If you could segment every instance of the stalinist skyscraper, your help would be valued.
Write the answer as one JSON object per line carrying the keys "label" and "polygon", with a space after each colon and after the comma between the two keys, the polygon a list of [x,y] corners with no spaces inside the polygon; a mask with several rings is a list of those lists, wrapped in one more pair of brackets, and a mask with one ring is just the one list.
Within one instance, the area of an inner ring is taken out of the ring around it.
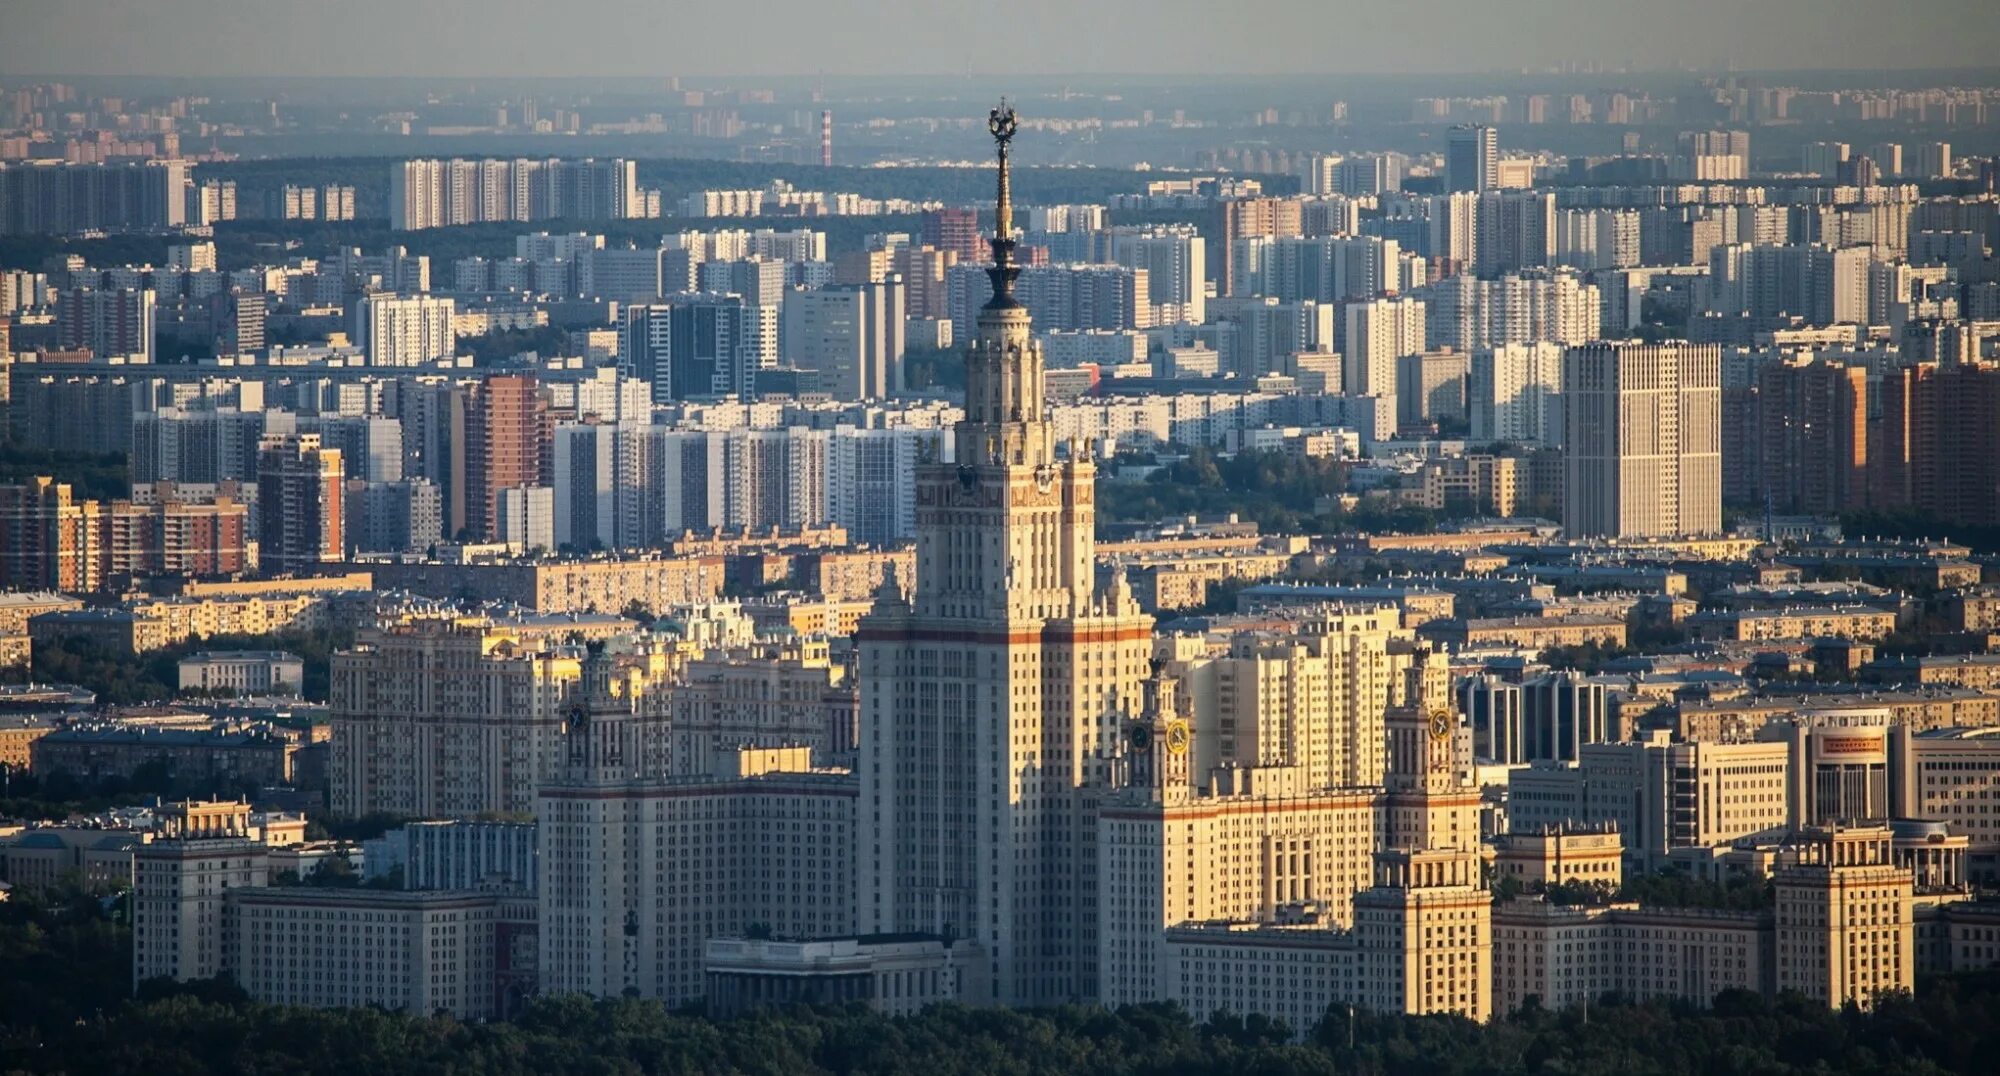
{"label": "stalinist skyscraper", "polygon": [[1109,787],[1121,727],[1139,712],[1153,628],[1119,577],[1097,587],[1094,566],[1094,465],[1080,444],[1060,455],[1045,411],[1042,350],[1032,337],[1030,312],[1016,299],[1009,160],[1016,115],[1004,103],[988,117],[999,163],[991,299],[982,309],[966,357],[966,415],[955,431],[956,463],[921,465],[917,478],[917,569],[911,596],[888,584],[860,631],[863,736],[860,763],[858,918],[863,932],[931,932],[978,940],[992,956],[997,1000],[1015,1005],[1092,999],[1097,989],[1096,806]]}

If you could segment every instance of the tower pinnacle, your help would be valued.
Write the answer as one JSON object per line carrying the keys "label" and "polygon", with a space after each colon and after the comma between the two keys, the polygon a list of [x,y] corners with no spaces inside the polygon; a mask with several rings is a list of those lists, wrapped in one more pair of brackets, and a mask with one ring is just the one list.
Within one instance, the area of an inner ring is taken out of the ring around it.
{"label": "tower pinnacle", "polygon": [[995,234],[991,242],[994,264],[989,273],[993,286],[993,297],[987,305],[988,309],[1001,309],[1019,306],[1012,293],[1013,283],[1019,272],[1012,259],[1015,242],[1013,238],[1009,161],[1011,141],[1017,129],[1016,113],[1003,97],[1000,104],[989,112],[989,131],[995,141],[998,158],[998,169]]}

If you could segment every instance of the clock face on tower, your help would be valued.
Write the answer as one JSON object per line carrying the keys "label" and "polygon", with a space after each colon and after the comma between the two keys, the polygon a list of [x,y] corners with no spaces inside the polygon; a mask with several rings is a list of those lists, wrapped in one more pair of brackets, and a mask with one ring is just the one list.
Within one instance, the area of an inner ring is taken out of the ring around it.
{"label": "clock face on tower", "polygon": [[1452,734],[1456,723],[1454,714],[1449,710],[1440,708],[1432,711],[1429,717],[1430,733],[1433,739],[1440,740],[1449,738]]}
{"label": "clock face on tower", "polygon": [[588,712],[580,703],[571,707],[567,715],[565,733],[574,733],[581,730],[587,726],[589,718]]}
{"label": "clock face on tower", "polygon": [[1166,742],[1169,752],[1177,756],[1186,754],[1191,744],[1191,731],[1187,721],[1177,719],[1168,723],[1166,730]]}
{"label": "clock face on tower", "polygon": [[1142,723],[1133,723],[1127,730],[1127,740],[1131,750],[1137,753],[1144,753],[1150,750],[1153,738],[1152,730],[1149,725]]}

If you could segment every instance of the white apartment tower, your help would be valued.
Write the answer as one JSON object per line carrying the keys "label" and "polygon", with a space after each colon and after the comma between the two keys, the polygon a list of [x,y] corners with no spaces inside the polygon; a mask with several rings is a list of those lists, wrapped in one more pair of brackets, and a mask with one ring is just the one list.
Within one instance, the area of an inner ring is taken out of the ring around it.
{"label": "white apartment tower", "polygon": [[955,431],[955,464],[929,463],[917,469],[917,564],[914,594],[907,600],[891,578],[860,630],[863,737],[859,763],[857,915],[862,932],[933,932],[972,938],[992,954],[997,1000],[1013,1004],[1049,1004],[1093,998],[1097,991],[1094,839],[1098,798],[1108,786],[1116,740],[1126,715],[1137,714],[1152,629],[1120,578],[1101,590],[1093,584],[1094,465],[1081,450],[1059,460],[1043,397],[1043,364],[1028,310],[1016,299],[1008,161],[1015,114],[1003,104],[988,119],[1000,160],[992,298],[980,311],[967,358],[967,412]]}

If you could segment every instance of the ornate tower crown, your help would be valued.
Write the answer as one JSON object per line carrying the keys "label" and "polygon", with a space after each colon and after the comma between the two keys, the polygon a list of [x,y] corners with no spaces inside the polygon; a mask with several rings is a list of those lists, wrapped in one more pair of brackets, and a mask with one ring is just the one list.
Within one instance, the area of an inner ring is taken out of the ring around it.
{"label": "ornate tower crown", "polygon": [[1016,112],[1002,97],[1001,103],[989,112],[988,129],[996,144],[998,167],[995,234],[991,242],[994,265],[988,272],[993,284],[993,296],[987,305],[987,309],[1005,309],[1019,306],[1012,293],[1013,283],[1020,270],[1013,262],[1014,245],[1011,206],[1010,173],[1010,145],[1018,127]]}

